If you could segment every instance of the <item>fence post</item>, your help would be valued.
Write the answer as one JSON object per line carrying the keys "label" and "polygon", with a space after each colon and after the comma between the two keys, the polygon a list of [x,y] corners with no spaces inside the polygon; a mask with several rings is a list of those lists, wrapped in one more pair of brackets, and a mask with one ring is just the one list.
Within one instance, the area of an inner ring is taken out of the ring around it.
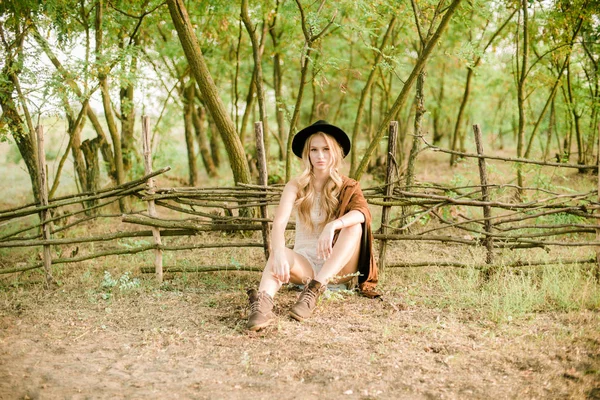
{"label": "fence post", "polygon": [[[387,167],[385,183],[385,194],[384,201],[390,200],[390,196],[392,196],[396,179],[396,174],[397,166],[395,158],[398,128],[398,121],[391,121],[389,126],[388,139]],[[390,216],[391,206],[382,206],[381,232],[385,236],[388,232],[388,227]],[[379,268],[383,271],[385,268],[386,261],[387,239],[381,239],[380,243],[379,262]]]}
{"label": "fence post", "polygon": [[[152,159],[150,127],[149,117],[144,115],[142,118],[142,137],[145,175],[152,173]],[[155,274],[158,282],[163,282],[163,273],[162,242],[159,228],[155,227],[151,227],[152,233],[156,247],[154,251],[155,259],[154,258]],[[156,217],[157,215],[154,200],[148,200],[148,213],[150,217]],[[147,180],[147,192],[149,196],[155,194],[155,186],[153,177]]]}
{"label": "fence post", "polygon": [[[486,259],[486,264],[493,264],[493,238],[491,235],[492,231],[491,214],[491,205],[483,205],[484,225],[484,229],[486,233],[485,245],[487,250]],[[478,159],[482,197],[482,201],[489,202],[489,194],[485,158],[479,157]],[[483,156],[483,146],[480,126],[474,123],[473,128],[477,150],[479,156]]]}
{"label": "fence post", "polygon": [[[44,146],[44,128],[40,124],[36,129],[38,152],[38,170],[40,201],[40,205],[43,207],[49,205],[48,194],[47,179],[46,162]],[[52,259],[51,254],[51,246],[45,244],[43,247],[43,263],[46,276],[46,282],[48,286],[54,281],[51,272]],[[45,223],[49,219],[49,209],[45,209],[40,212],[40,219],[43,238],[45,240],[49,240],[50,238],[51,223]]]}
{"label": "fence post", "polygon": [[[259,179],[259,185],[263,186],[265,190],[268,183],[268,176],[264,140],[263,127],[262,122],[255,122],[256,155],[258,167]],[[268,221],[268,210],[267,205],[260,205],[260,212],[261,218],[266,221],[262,221],[262,231],[265,257],[268,261],[270,254],[270,229]]]}

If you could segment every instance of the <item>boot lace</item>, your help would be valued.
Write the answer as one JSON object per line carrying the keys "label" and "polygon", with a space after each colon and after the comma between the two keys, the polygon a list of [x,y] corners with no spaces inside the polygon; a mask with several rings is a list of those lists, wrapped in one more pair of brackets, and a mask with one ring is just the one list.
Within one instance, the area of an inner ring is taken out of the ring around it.
{"label": "boot lace", "polygon": [[314,304],[317,295],[317,291],[310,290],[307,285],[306,287],[302,294],[300,301],[306,303],[309,307],[313,302]]}
{"label": "boot lace", "polygon": [[259,311],[260,311],[260,302],[261,298],[259,297],[258,299],[250,304],[250,309],[251,313],[253,313]]}
{"label": "boot lace", "polygon": [[265,296],[263,292],[259,293],[257,298],[255,302],[250,303],[250,309],[251,313],[258,312],[263,312],[265,311],[261,310],[261,307],[266,301],[268,305],[269,299]]}

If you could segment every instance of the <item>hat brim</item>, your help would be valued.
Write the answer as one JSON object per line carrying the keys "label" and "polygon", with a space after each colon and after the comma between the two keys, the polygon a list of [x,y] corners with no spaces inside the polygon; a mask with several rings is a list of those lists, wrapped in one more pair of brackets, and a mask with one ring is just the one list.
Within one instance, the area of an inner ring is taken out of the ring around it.
{"label": "hat brim", "polygon": [[312,135],[318,132],[322,132],[331,136],[339,143],[343,151],[343,156],[346,157],[349,153],[351,149],[351,143],[347,134],[340,128],[334,125],[333,125],[319,121],[299,131],[294,137],[292,143],[292,151],[297,157],[302,158],[302,155],[306,140]]}

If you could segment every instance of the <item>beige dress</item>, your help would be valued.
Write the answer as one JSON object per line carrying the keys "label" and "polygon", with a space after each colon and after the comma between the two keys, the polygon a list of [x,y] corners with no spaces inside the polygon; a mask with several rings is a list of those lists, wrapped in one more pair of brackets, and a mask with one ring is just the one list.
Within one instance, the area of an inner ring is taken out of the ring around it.
{"label": "beige dress", "polygon": [[[293,250],[307,259],[311,265],[316,275],[320,270],[325,261],[317,257],[317,242],[322,230],[322,228],[312,232],[309,227],[303,224],[296,213],[296,219],[295,242]],[[315,199],[311,213],[311,219],[315,226],[320,225],[326,219],[326,213],[322,211],[321,206],[320,193],[315,198]]]}

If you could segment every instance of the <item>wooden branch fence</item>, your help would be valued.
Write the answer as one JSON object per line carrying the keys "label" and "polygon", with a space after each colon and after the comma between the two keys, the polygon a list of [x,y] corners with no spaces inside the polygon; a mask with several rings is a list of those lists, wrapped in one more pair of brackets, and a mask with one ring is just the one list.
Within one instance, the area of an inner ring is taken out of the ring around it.
{"label": "wooden branch fence", "polygon": [[[135,254],[150,251],[154,253],[154,267],[142,266],[141,272],[155,273],[158,280],[162,282],[163,272],[252,271],[262,271],[262,266],[229,266],[202,265],[191,267],[163,267],[163,252],[197,249],[255,247],[262,248],[267,258],[270,250],[269,233],[271,219],[268,214],[268,207],[277,205],[283,189],[282,185],[267,185],[267,167],[261,123],[255,123],[259,184],[239,184],[233,187],[156,187],[153,178],[167,172],[169,167],[152,172],[152,163],[148,117],[142,117],[142,135],[145,175],[139,179],[111,188],[49,199],[45,190],[40,203],[0,211],[0,249],[43,247],[42,261],[24,265],[12,265],[0,268],[0,274],[16,273],[44,267],[47,283],[52,282],[51,265],[80,262],[106,256]],[[526,249],[553,246],[594,247],[596,258],[555,260],[551,263],[574,264],[595,263],[596,272],[600,271],[600,178],[596,189],[580,193],[560,193],[541,188],[488,183],[486,159],[581,169],[590,169],[599,167],[551,163],[484,155],[480,127],[473,125],[477,154],[459,153],[463,157],[478,157],[480,185],[453,187],[427,183],[403,186],[396,161],[397,123],[392,121],[389,130],[386,179],[384,185],[362,189],[372,209],[381,208],[381,227],[373,234],[379,245],[379,264],[382,269],[397,267],[448,266],[461,268],[472,267],[488,270],[494,267],[494,254],[497,249]],[[388,242],[405,240],[485,247],[485,264],[477,265],[452,261],[404,262],[390,263],[387,256]],[[178,236],[192,236],[202,232],[233,232],[238,231],[261,231],[261,239],[191,243],[177,246],[164,244],[162,238]],[[123,226],[135,226],[135,230],[119,229],[118,232],[86,237],[66,235],[71,229],[99,218],[119,218]],[[146,209],[123,214],[98,213],[104,208],[127,196],[134,196],[147,204]],[[107,250],[78,255],[78,248],[68,257],[51,258],[54,251],[62,246],[118,242]],[[43,128],[38,128],[40,155],[41,187],[46,187],[43,151]],[[123,238],[151,238],[152,242],[134,246],[118,244]],[[512,190],[522,193],[531,201],[517,202],[507,194]],[[21,228],[22,218],[38,214],[40,220]],[[514,262],[510,267],[543,265],[544,261]],[[160,217],[159,206],[170,214],[186,216],[177,219]],[[566,218],[565,222],[541,223],[539,219],[553,219]],[[74,220],[61,228],[55,223],[68,217]],[[425,142],[434,152],[457,153],[431,146]],[[396,218],[392,218],[395,206],[403,211]],[[289,223],[287,229],[294,230],[294,223]]]}

